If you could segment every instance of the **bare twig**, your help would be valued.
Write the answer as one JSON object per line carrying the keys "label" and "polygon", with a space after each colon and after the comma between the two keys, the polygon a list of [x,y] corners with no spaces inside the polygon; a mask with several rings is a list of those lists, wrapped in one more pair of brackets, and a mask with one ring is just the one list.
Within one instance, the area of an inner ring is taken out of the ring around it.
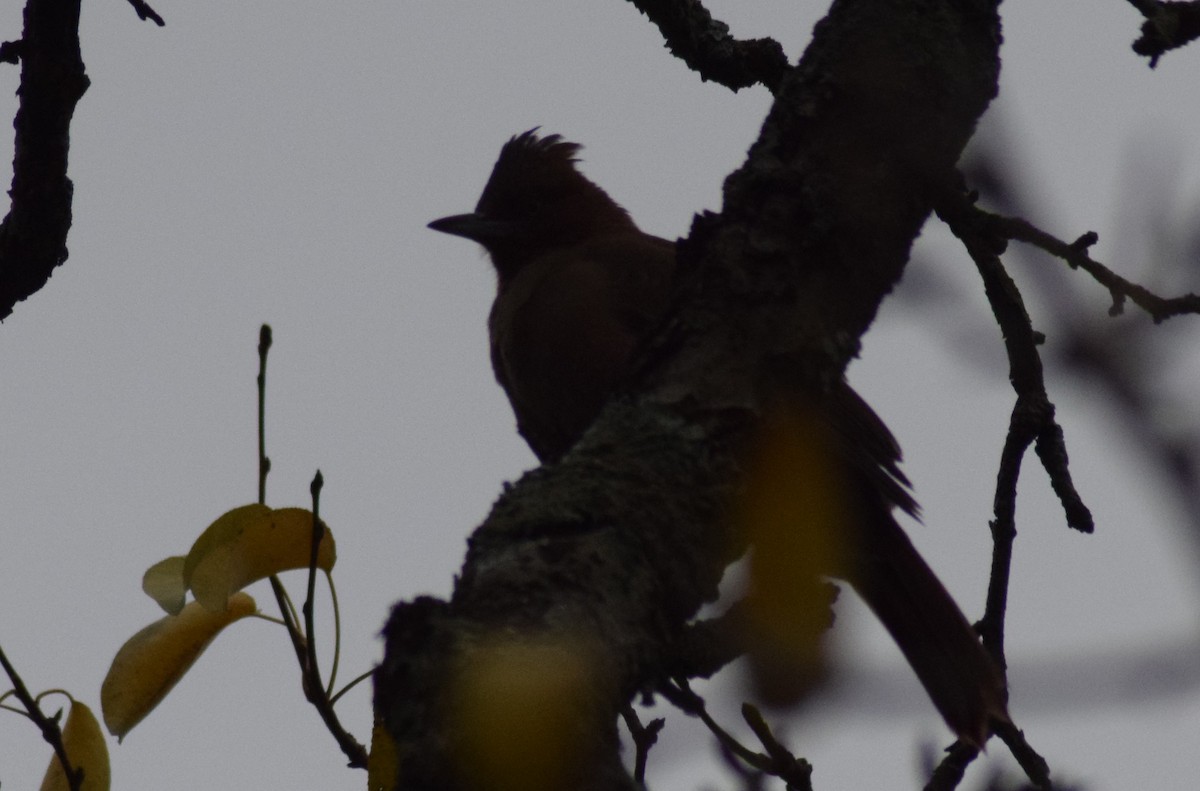
{"label": "bare twig", "polygon": [[1034,330],[1020,293],[998,257],[1008,243],[1005,236],[997,234],[993,216],[977,209],[965,194],[946,194],[938,206],[938,215],[964,244],[976,265],[984,284],[986,294],[1002,334],[1009,361],[1009,378],[1019,399],[1014,411],[1023,420],[1030,419],[1036,444],[1035,448],[1064,509],[1068,526],[1089,534],[1094,528],[1092,516],[1076,490],[1069,471],[1067,452],[1061,428],[1054,419],[1054,407],[1046,392],[1041,360],[1037,348],[1045,338]]}
{"label": "bare twig", "polygon": [[657,691],[666,699],[682,711],[701,720],[716,737],[722,746],[746,764],[760,771],[768,772],[772,761],[767,755],[761,754],[747,748],[718,724],[708,713],[704,700],[692,690],[686,679],[677,678],[672,682],[666,682],[659,686]]}
{"label": "bare twig", "polygon": [[[1072,483],[1063,433],[1054,418],[1054,408],[1046,392],[1038,346],[1044,339],[1033,328],[1020,293],[998,257],[1008,243],[994,217],[978,211],[967,196],[957,193],[945,196],[938,206],[938,214],[967,248],[984,282],[985,292],[1001,330],[1009,360],[1009,378],[1017,395],[1001,460],[994,505],[992,566],[985,615],[978,627],[985,645],[1003,671],[1006,667],[1004,643],[1004,623],[1013,544],[1015,537],[1015,502],[1020,468],[1026,452],[1032,443],[1063,506],[1068,525],[1085,533],[1094,530],[1091,514]],[[1050,788],[1049,771],[1044,760],[1028,745],[1020,731],[1009,723],[993,722],[994,731],[1004,740],[1030,779],[1038,788]],[[957,743],[931,776],[929,789],[950,789],[958,786],[966,767],[975,757],[974,747]]]}
{"label": "bare twig", "polygon": [[[1047,762],[1029,744],[1020,730],[1010,722],[994,722],[993,731],[1006,745],[1028,778],[1033,788],[1051,791],[1054,787]],[[947,751],[946,755],[933,771],[924,791],[951,791],[959,786],[967,768],[979,754],[978,748],[957,740]]]}
{"label": "bare twig", "polygon": [[743,718],[755,734],[772,760],[772,764],[769,773],[785,781],[788,789],[795,789],[799,791],[811,791],[812,787],[811,781],[812,765],[806,760],[798,758],[783,746],[774,735],[758,709],[749,703],[743,703],[742,708]]}
{"label": "bare twig", "polygon": [[323,487],[323,476],[318,469],[310,485],[312,505],[312,533],[305,602],[302,607],[306,650],[305,677],[315,682],[315,686],[309,692],[310,698],[315,695],[326,697],[324,686],[320,681],[320,674],[315,645],[316,640],[314,623],[315,613],[315,583],[320,544],[325,532],[324,526],[319,517],[319,502],[320,492]]}
{"label": "bare twig", "polygon": [[322,720],[348,759],[348,766],[356,768],[367,768],[368,752],[342,725],[333,707],[333,702],[322,680],[316,657],[313,615],[313,603],[317,550],[325,529],[318,512],[319,490],[323,482],[319,470],[312,484],[314,525],[313,534],[313,548],[310,563],[307,599],[302,608],[305,626],[302,634],[294,617],[287,594],[278,578],[273,575],[269,579],[282,614],[283,620],[301,669],[302,685],[306,698],[317,710]]}
{"label": "bare twig", "polygon": [[[1014,251],[1044,301],[1043,315],[1055,337],[1055,357],[1065,373],[1073,375],[1091,397],[1107,397],[1114,431],[1125,431],[1155,463],[1167,485],[1165,491],[1178,501],[1178,513],[1194,515],[1185,525],[1193,551],[1200,548],[1200,437],[1181,421],[1163,419],[1183,405],[1163,389],[1186,347],[1171,341],[1190,328],[1172,321],[1174,332],[1165,333],[1141,315],[1129,315],[1126,321],[1116,321],[1093,310],[1083,297],[1091,278],[1079,279],[1071,266],[1047,266],[1044,247],[1026,243]],[[1156,252],[1144,277],[1160,283],[1169,277],[1174,293],[1200,293],[1200,270],[1188,265],[1195,257],[1197,239],[1192,226],[1186,223],[1174,228],[1157,225],[1153,242]],[[971,187],[979,187],[988,204],[999,214],[1027,218],[1034,212],[1011,170],[1001,167],[996,154],[982,150],[966,166]],[[1129,183],[1126,188],[1166,189],[1162,175],[1139,166],[1131,172],[1152,180],[1145,185]],[[1144,221],[1161,221],[1163,195],[1144,203]],[[1171,259],[1177,262],[1168,275],[1154,273],[1170,265]],[[1124,212],[1126,219],[1137,217],[1141,212]],[[1091,234],[1084,234],[1081,241],[1090,242]],[[1062,248],[1070,246],[1056,239]]]}
{"label": "bare twig", "polygon": [[1011,723],[996,724],[995,731],[996,735],[1005,743],[1016,760],[1036,788],[1048,790],[1054,788],[1050,776],[1050,770],[1045,759],[1032,748],[1025,739],[1024,733]]}
{"label": "bare twig", "polygon": [[1010,423],[1001,457],[994,500],[994,518],[990,523],[993,541],[993,552],[985,614],[977,626],[983,643],[1003,672],[1007,670],[1004,641],[1007,596],[1011,565],[1013,543],[1016,537],[1015,512],[1018,479],[1023,458],[1036,435],[1036,426],[1024,417],[1027,413],[1018,397],[1010,418]]}
{"label": "bare twig", "polygon": [[1113,300],[1110,315],[1119,315],[1123,310],[1125,299],[1132,300],[1158,323],[1175,316],[1189,314],[1200,314],[1200,295],[1188,294],[1172,298],[1157,296],[1144,287],[1126,280],[1090,257],[1087,250],[1099,240],[1094,232],[1085,233],[1073,242],[1067,243],[1039,229],[1024,219],[1003,217],[982,212],[995,224],[997,229],[1008,238],[1032,244],[1065,261],[1072,267],[1082,269],[1108,289]]}
{"label": "bare twig", "polygon": [[722,750],[754,770],[784,780],[788,788],[800,791],[810,791],[812,766],[808,761],[796,757],[777,740],[758,710],[750,704],[743,704],[742,711],[743,717],[766,750],[765,754],[754,751],[742,744],[714,720],[708,713],[704,700],[691,689],[686,679],[676,678],[673,682],[660,685],[658,691],[671,703],[689,715],[699,718],[717,738]]}
{"label": "bare twig", "polygon": [[979,754],[978,748],[961,741],[957,741],[947,750],[947,754],[932,772],[930,779],[924,787],[924,791],[950,791],[956,789],[963,779],[966,770]]}
{"label": "bare twig", "polygon": [[[331,690],[324,687],[316,657],[313,617],[315,582],[319,549],[326,528],[319,518],[319,492],[323,485],[323,477],[318,470],[310,488],[313,505],[313,526],[306,600],[302,608],[305,626],[302,632],[291,600],[277,575],[270,575],[269,581],[281,614],[281,618],[301,670],[302,686],[306,698],[317,710],[323,721],[349,760],[348,766],[366,769],[368,756],[366,749],[342,726],[332,706],[341,693],[331,698]],[[269,325],[262,324],[258,346],[259,372],[257,379],[258,405],[259,504],[265,504],[265,487],[271,463],[266,455],[265,434],[265,399],[266,365],[273,334]],[[336,660],[331,676],[331,687],[336,673]],[[346,689],[358,682],[357,678]]]}
{"label": "bare twig", "polygon": [[165,22],[161,16],[143,0],[128,0],[141,20],[150,20],[156,23],[159,27],[165,26]]}
{"label": "bare twig", "polygon": [[81,791],[84,775],[83,768],[72,768],[63,742],[61,729],[58,723],[58,717],[45,717],[35,699],[30,693],[23,680],[9,660],[4,652],[0,648],[0,662],[13,685],[14,694],[25,708],[27,715],[39,728],[43,737],[52,747],[62,767],[71,791]]}
{"label": "bare twig", "polygon": [[665,723],[664,718],[656,718],[644,725],[641,721],[632,705],[625,706],[621,713],[632,738],[635,748],[635,755],[634,780],[645,787],[645,774],[649,751],[657,741],[658,735]]}
{"label": "bare twig", "polygon": [[266,453],[265,438],[265,396],[266,374],[268,354],[272,343],[272,331],[270,326],[264,323],[260,329],[260,337],[258,346],[259,364],[259,373],[257,379],[257,396],[258,412],[257,423],[258,445],[258,503],[265,506],[266,483],[270,470],[270,460]]}

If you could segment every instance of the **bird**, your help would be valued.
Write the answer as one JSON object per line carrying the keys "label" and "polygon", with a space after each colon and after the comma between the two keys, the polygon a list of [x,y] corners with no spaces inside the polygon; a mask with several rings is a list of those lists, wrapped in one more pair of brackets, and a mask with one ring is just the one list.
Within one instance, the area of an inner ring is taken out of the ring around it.
{"label": "bird", "polygon": [[[578,442],[613,394],[630,376],[637,353],[661,322],[671,300],[676,264],[676,243],[643,232],[624,209],[577,168],[580,145],[533,128],[505,142],[473,212],[440,218],[427,224],[433,230],[472,240],[484,248],[495,270],[498,290],[487,321],[494,375],[510,401],[520,433],[542,464],[558,461]],[[844,379],[834,386],[826,411],[856,498],[853,555],[843,568],[827,570],[850,583],[891,634],[948,726],[964,742],[982,748],[994,723],[1009,723],[1005,680],[964,615],[893,516],[895,507],[916,517],[919,509],[900,468],[900,447],[884,423]]]}

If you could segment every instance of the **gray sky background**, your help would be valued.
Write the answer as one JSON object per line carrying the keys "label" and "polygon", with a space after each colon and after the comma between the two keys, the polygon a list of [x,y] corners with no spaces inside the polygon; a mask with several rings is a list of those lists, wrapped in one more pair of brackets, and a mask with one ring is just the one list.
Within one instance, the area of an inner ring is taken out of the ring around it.
{"label": "gray sky background", "polygon": [[[98,687],[117,647],[160,612],[139,590],[145,567],[184,550],[211,519],[256,497],[254,413],[255,339],[264,320],[276,331],[269,378],[270,505],[307,505],[307,483],[318,466],[327,478],[322,509],[339,542],[338,583],[344,618],[343,676],[348,679],[379,659],[378,631],[392,602],[421,593],[448,594],[469,531],[483,518],[501,485],[533,464],[488,366],[484,321],[494,286],[488,263],[471,244],[425,230],[428,219],[472,208],[502,142],[535,124],[585,144],[583,168],[654,234],[684,236],[694,211],[718,208],[722,177],[741,162],[769,104],[764,89],[731,92],[702,82],[664,51],[659,34],[628,3],[612,1],[157,2],[167,28],[141,23],[122,0],[84,3],[82,40],[92,86],[77,109],[71,156],[76,198],[69,262],[0,328],[0,501],[2,509],[0,640],[31,688],[65,687],[99,712]],[[1051,368],[1047,378],[1066,432],[1076,482],[1098,519],[1094,537],[1068,532],[1037,464],[1025,465],[1009,621],[1014,716],[1059,776],[1099,789],[1192,789],[1200,771],[1196,556],[1178,534],[1178,516],[1102,403]],[[1009,0],[1002,95],[984,125],[1011,143],[1009,163],[1043,208],[1034,220],[1063,237],[1099,230],[1096,256],[1136,279],[1145,262],[1136,219],[1147,202],[1166,196],[1182,222],[1200,196],[1200,105],[1195,101],[1200,49],[1170,53],[1153,73],[1128,49],[1141,20],[1125,0]],[[970,263],[932,222],[919,246],[920,267],[950,270],[963,301],[918,315],[905,300],[888,302],[850,378],[898,434],[927,519],[914,537],[971,616],[982,611],[994,471],[1012,401],[997,331],[991,330],[967,362],[958,341],[988,322]],[[281,629],[251,619],[225,633],[162,705],[112,751],[114,789],[362,788],[301,694],[291,650]],[[847,594],[834,637],[849,680],[780,728],[823,788],[917,788],[916,748],[950,743],[947,733],[879,625]],[[651,754],[650,785],[661,790],[732,786],[714,764],[710,738],[671,713],[663,745]],[[774,36],[797,58],[824,3],[712,0],[707,5],[741,37]],[[50,754],[35,730],[17,716],[0,716],[0,783],[18,790],[38,783]],[[368,684],[339,705],[346,724],[365,741],[370,732]],[[711,694],[724,721],[737,722],[736,671]],[[12,117],[17,69],[0,67],[0,117]],[[1184,396],[1200,374],[1195,353],[1170,383]],[[0,36],[19,36],[20,3],[0,8]],[[1129,655],[1180,659],[1130,677]],[[1180,344],[1196,341],[1200,320],[1178,319]],[[1152,179],[1129,180],[1136,164],[1158,163]],[[266,587],[252,589],[264,610],[272,607]],[[998,743],[988,762],[1008,764]],[[1094,287],[1097,316],[1108,306]]]}

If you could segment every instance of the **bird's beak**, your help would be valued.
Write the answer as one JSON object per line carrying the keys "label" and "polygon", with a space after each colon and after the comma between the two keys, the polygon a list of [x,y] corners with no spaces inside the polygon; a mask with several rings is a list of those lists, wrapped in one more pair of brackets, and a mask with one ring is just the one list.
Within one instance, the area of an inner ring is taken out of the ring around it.
{"label": "bird's beak", "polygon": [[511,222],[490,218],[477,213],[469,213],[440,218],[428,223],[428,227],[437,231],[466,238],[484,244],[491,241],[512,238],[515,233],[515,227]]}

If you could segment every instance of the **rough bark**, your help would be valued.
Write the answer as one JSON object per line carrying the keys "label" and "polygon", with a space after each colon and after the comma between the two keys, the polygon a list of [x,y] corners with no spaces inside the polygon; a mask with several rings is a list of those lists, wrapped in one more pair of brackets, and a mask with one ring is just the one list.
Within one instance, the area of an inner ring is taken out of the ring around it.
{"label": "rough bark", "polygon": [[78,35],[80,0],[29,0],[25,8],[23,37],[16,47],[23,67],[19,89],[20,105],[14,121],[15,143],[11,209],[0,226],[0,321],[10,315],[16,303],[36,292],[46,283],[54,269],[67,259],[66,239],[72,220],[73,185],[67,175],[70,126],[75,106],[89,85],[81,57]]}
{"label": "rough bark", "polygon": [[[617,713],[637,691],[653,687],[675,665],[682,629],[702,604],[714,598],[722,571],[745,547],[723,516],[739,484],[740,452],[775,404],[798,396],[817,399],[840,377],[882,300],[901,275],[912,242],[998,85],[1000,34],[995,4],[984,0],[837,0],[798,65],[788,73],[745,165],[726,180],[724,212],[699,218],[681,249],[680,300],[640,368],[636,389],[616,399],[575,449],[559,463],[533,471],[503,493],[486,522],[475,531],[451,600],[422,599],[397,605],[386,628],[386,655],[376,675],[375,712],[398,750],[397,788],[442,790],[511,783],[474,772],[463,720],[463,680],[478,662],[491,662],[497,645],[551,645],[572,658],[565,663],[585,670],[586,689],[569,697],[568,733],[553,744],[526,744],[520,749],[558,752],[565,763],[544,776],[544,787],[587,789],[631,788],[635,784],[621,765],[616,734]],[[512,709],[536,709],[545,703],[530,691]],[[528,675],[553,674],[553,667],[528,667]]]}

